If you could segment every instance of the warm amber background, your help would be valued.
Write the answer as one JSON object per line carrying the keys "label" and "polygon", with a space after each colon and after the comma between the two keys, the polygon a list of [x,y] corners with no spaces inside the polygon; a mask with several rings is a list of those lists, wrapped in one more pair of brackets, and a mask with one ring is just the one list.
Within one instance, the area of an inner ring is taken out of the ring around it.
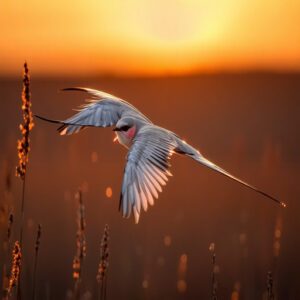
{"label": "warm amber background", "polygon": [[[96,299],[96,278],[100,239],[106,222],[110,227],[110,264],[108,284],[108,299],[209,299],[211,280],[211,254],[208,249],[210,242],[216,243],[220,299],[230,299],[235,283],[240,283],[240,299],[261,299],[266,289],[267,271],[273,270],[275,290],[278,299],[297,299],[299,293],[300,248],[299,239],[299,182],[300,74],[300,40],[299,1],[145,1],[38,1],[2,1],[0,5],[0,97],[1,101],[0,128],[1,205],[9,203],[19,219],[21,182],[13,176],[11,194],[4,196],[5,177],[9,171],[13,175],[17,160],[16,141],[19,136],[18,125],[21,121],[22,64],[27,58],[32,77],[31,91],[34,113],[61,120],[73,113],[71,109],[82,103],[85,95],[59,92],[61,88],[72,86],[86,86],[110,92],[131,102],[156,123],[174,131],[203,152],[207,157],[227,170],[287,202],[288,208],[283,210],[267,199],[198,165],[189,159],[175,156],[172,163],[173,176],[153,208],[142,214],[139,226],[121,217],[118,207],[126,150],[113,143],[113,132],[109,129],[89,129],[70,137],[60,137],[55,130],[56,126],[36,120],[32,134],[27,186],[25,246],[23,259],[25,295],[30,298],[35,230],[39,222],[43,227],[38,276],[38,299],[66,299],[68,292],[73,289],[72,262],[75,253],[76,205],[74,194],[79,186],[83,187],[87,222],[87,256],[84,268],[83,291],[90,293],[91,299]],[[183,278],[178,273],[179,258],[187,254],[187,270]],[[176,288],[178,279],[184,279],[188,287],[181,295]],[[6,232],[6,224],[1,210],[1,244]],[[106,187],[112,187],[112,198],[106,198]],[[14,240],[18,237],[18,220],[14,230]],[[171,237],[171,246],[163,244],[166,237]],[[280,231],[281,236],[276,245],[274,235]],[[274,247],[280,247],[278,257],[274,257]],[[2,267],[4,253],[1,249],[0,262]]]}
{"label": "warm amber background", "polygon": [[[211,263],[208,247],[211,241],[216,242],[217,260],[221,271],[219,277],[220,286],[219,292],[222,299],[229,299],[235,282],[240,281],[242,299],[260,299],[265,289],[267,270],[276,270],[276,291],[281,299],[295,299],[299,292],[299,223],[298,219],[299,205],[299,102],[300,88],[298,75],[260,74],[228,75],[201,75],[192,77],[133,79],[120,78],[50,79],[32,78],[32,98],[34,112],[54,118],[64,118],[71,114],[71,109],[83,101],[83,94],[57,92],[60,87],[86,85],[112,92],[129,100],[157,123],[175,131],[198,148],[211,159],[233,173],[264,189],[288,203],[288,208],[283,210],[267,199],[198,165],[187,158],[174,157],[172,169],[174,175],[153,208],[142,214],[140,223],[137,227],[132,220],[122,219],[118,209],[119,194],[126,154],[125,150],[112,142],[113,134],[110,129],[90,129],[72,137],[60,137],[55,130],[56,126],[36,120],[36,125],[32,133],[32,148],[28,173],[26,216],[28,223],[25,239],[27,247],[25,257],[27,265],[32,265],[33,238],[36,224],[41,221],[43,230],[39,271],[39,295],[45,297],[47,289],[53,299],[64,299],[67,289],[72,289],[71,266],[75,250],[76,214],[76,201],[72,198],[77,187],[83,185],[86,189],[84,200],[86,205],[88,254],[85,267],[84,288],[94,293],[96,284],[95,278],[99,253],[99,242],[105,222],[111,227],[111,263],[109,272],[108,293],[110,299],[182,299],[209,298]],[[17,124],[21,121],[20,106],[21,81],[3,80],[0,85],[2,101],[1,120],[1,162],[7,161],[12,170],[16,162],[16,141],[18,134]],[[188,266],[186,275],[187,291],[183,296],[178,293],[176,287],[178,275],[177,271],[179,258],[184,252],[188,257]],[[275,269],[273,252],[275,227],[277,221],[282,222],[279,259]],[[20,182],[14,178],[12,187],[16,217],[19,211]],[[104,195],[107,185],[113,188],[113,196],[110,200]],[[164,246],[164,238],[168,234],[173,239],[170,247]],[[93,151],[97,153],[98,161],[92,162]],[[144,289],[141,282],[148,280],[149,287]]]}

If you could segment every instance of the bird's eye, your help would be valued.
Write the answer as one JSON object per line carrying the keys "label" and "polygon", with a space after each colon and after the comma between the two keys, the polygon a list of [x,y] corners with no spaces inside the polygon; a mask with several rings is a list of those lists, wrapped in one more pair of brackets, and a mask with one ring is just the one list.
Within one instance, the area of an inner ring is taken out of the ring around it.
{"label": "bird's eye", "polygon": [[121,127],[120,130],[123,131],[127,131],[130,127],[131,126],[125,125]]}

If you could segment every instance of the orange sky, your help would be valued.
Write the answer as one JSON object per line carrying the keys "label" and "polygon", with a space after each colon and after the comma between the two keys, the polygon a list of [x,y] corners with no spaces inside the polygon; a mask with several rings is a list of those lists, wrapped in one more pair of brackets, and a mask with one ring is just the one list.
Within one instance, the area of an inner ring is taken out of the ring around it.
{"label": "orange sky", "polygon": [[133,75],[137,74],[152,75],[189,73],[200,71],[209,71],[247,69],[300,70],[300,0],[275,0],[271,1],[251,0],[159,0],[112,0],[108,1],[94,0],[61,0],[42,1],[38,0],[14,1],[2,0],[0,6],[0,74],[17,75],[25,58],[36,74],[97,74],[101,73]]}

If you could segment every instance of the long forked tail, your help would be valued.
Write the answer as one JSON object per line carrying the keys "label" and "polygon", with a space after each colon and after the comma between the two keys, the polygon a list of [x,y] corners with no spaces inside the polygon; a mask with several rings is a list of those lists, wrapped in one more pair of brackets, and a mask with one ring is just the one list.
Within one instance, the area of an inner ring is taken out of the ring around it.
{"label": "long forked tail", "polygon": [[62,126],[59,126],[57,130],[60,134],[60,135],[64,135],[66,132],[65,133],[65,128],[69,126],[71,124],[68,124],[64,122],[59,120],[55,120],[44,117],[37,115],[33,115],[36,117],[39,119],[40,119],[47,122],[56,124],[60,124]]}
{"label": "long forked tail", "polygon": [[64,124],[64,122],[59,120],[55,120],[44,117],[37,115],[33,115],[39,119],[42,119],[40,120],[46,121],[51,123],[60,124]]}
{"label": "long forked tail", "polygon": [[274,201],[280,205],[284,207],[286,207],[286,203],[282,202],[279,200],[261,190],[251,185],[232,175],[223,169],[213,163],[204,157],[198,152],[196,153],[198,154],[188,155],[203,165],[213,170],[218,172],[227,177],[261,194],[265,196]]}
{"label": "long forked tail", "polygon": [[68,121],[55,120],[44,117],[37,115],[33,115],[37,118],[47,122],[58,124],[62,125],[58,127],[57,130],[58,131],[60,135],[69,135],[78,132],[86,127],[90,126],[77,123],[73,123]]}

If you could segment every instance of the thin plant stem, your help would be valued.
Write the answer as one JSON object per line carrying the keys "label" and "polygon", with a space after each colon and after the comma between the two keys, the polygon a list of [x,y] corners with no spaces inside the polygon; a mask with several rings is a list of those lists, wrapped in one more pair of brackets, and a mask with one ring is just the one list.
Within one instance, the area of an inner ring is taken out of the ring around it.
{"label": "thin plant stem", "polygon": [[213,266],[212,274],[212,285],[211,290],[212,300],[217,300],[216,291],[216,278],[215,269],[216,259],[216,255],[217,254],[213,253],[212,258],[212,268]]}
{"label": "thin plant stem", "polygon": [[101,300],[101,285],[99,282],[98,287],[98,300]]}
{"label": "thin plant stem", "polygon": [[[24,224],[25,208],[25,197],[26,179],[26,174],[25,172],[22,182],[22,193],[21,206],[21,210],[20,229],[20,246],[22,250],[23,244],[23,228]],[[21,272],[22,268],[20,265],[20,274],[18,278],[19,284],[18,282],[17,291],[17,300],[21,300],[22,299],[21,292]]]}
{"label": "thin plant stem", "polygon": [[103,300],[103,282],[101,282],[100,286],[101,284],[101,300]]}
{"label": "thin plant stem", "polygon": [[38,254],[36,254],[34,262],[34,271],[33,280],[34,278],[33,287],[33,292],[32,292],[33,294],[32,299],[35,300],[36,298],[36,282],[37,272],[38,258]]}
{"label": "thin plant stem", "polygon": [[109,228],[107,224],[106,224],[104,229],[104,233],[101,240],[100,249],[100,260],[98,268],[98,272],[96,278],[97,281],[99,286],[99,291],[98,298],[102,300],[102,299],[106,299],[107,287],[107,275],[109,263],[109,243],[108,245],[109,237]]}
{"label": "thin plant stem", "polygon": [[80,291],[82,283],[82,272],[84,259],[86,255],[86,246],[85,229],[86,225],[85,214],[85,208],[83,202],[82,193],[80,189],[76,195],[76,197],[78,200],[77,226],[76,241],[76,253],[73,260],[73,278],[75,279],[74,290],[74,298],[75,300],[80,298]]}
{"label": "thin plant stem", "polygon": [[41,226],[39,223],[38,227],[36,240],[35,247],[34,267],[33,282],[33,286],[32,299],[35,300],[36,298],[36,286],[37,274],[38,258],[40,242],[41,234]]}
{"label": "thin plant stem", "polygon": [[218,269],[216,263],[216,262],[215,244],[211,243],[209,247],[209,250],[212,254],[212,268],[211,283],[211,299],[213,300],[217,300],[217,281],[216,277],[217,269]]}
{"label": "thin plant stem", "polygon": [[106,274],[104,280],[104,295],[103,299],[106,300],[107,290],[107,279],[108,271],[107,269]]}
{"label": "thin plant stem", "polygon": [[21,208],[21,215],[20,232],[20,246],[22,250],[23,234],[24,217],[25,215],[25,197],[26,179],[26,174],[24,174],[23,182],[22,187],[22,191]]}
{"label": "thin plant stem", "polygon": [[275,298],[273,290],[273,278],[272,273],[270,270],[267,275],[267,299],[270,300],[274,300]]}
{"label": "thin plant stem", "polygon": [[11,246],[11,238],[13,222],[14,220],[13,215],[11,212],[8,219],[8,223],[6,239],[5,245],[6,243],[5,252],[4,254],[5,258],[3,268],[3,272],[2,276],[3,280],[2,284],[3,290],[3,296],[4,298],[6,294],[6,290],[8,282],[9,275],[6,263],[7,261],[8,263]]}
{"label": "thin plant stem", "polygon": [[81,280],[80,278],[75,282],[74,293],[74,299],[77,300],[80,298],[80,288]]}
{"label": "thin plant stem", "polygon": [[101,283],[101,300],[105,299],[104,298],[104,291],[105,293],[104,288],[104,283],[105,277],[104,277]]}

